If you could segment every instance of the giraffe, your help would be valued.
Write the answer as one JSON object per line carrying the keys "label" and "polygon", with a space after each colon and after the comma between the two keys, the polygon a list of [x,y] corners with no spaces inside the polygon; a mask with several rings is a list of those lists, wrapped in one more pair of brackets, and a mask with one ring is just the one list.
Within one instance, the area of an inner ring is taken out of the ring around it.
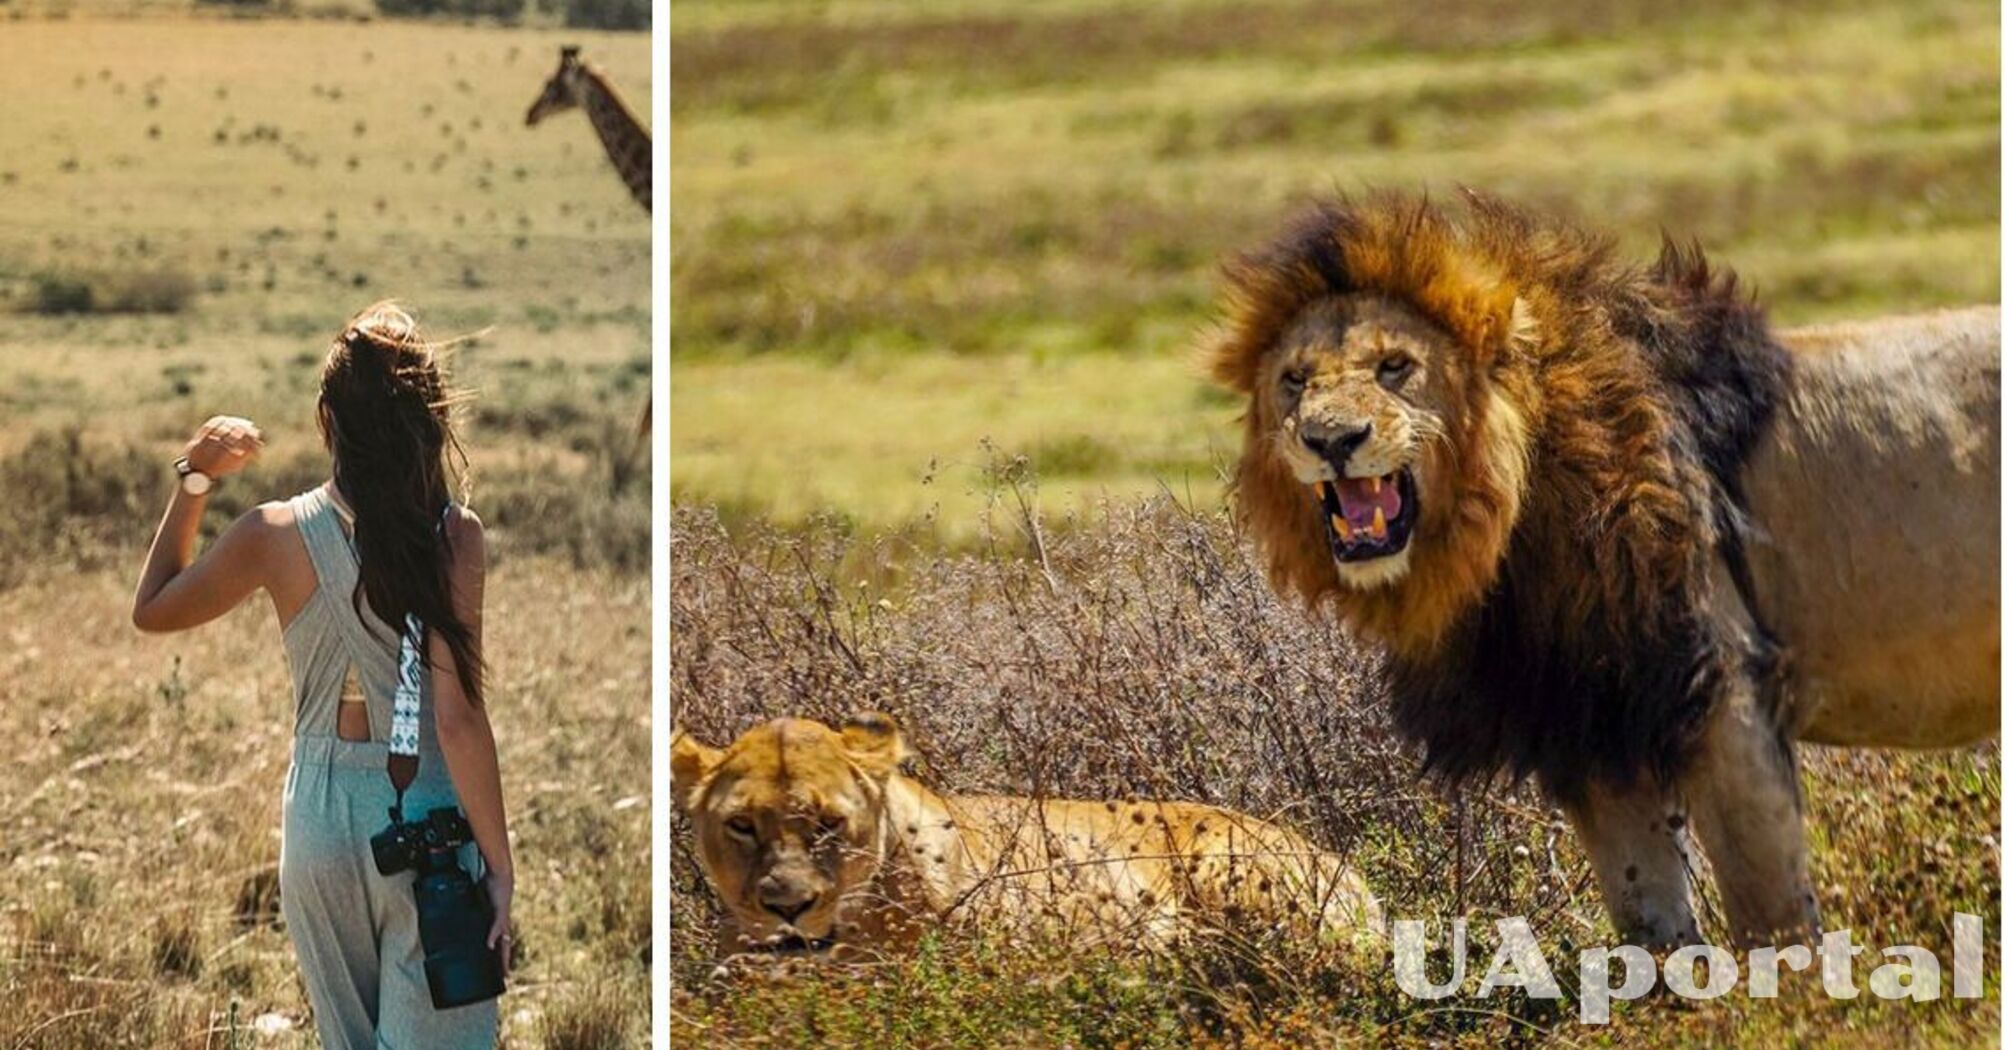
{"label": "giraffe", "polygon": [[526,126],[535,126],[547,116],[577,107],[583,108],[615,169],[637,201],[646,211],[652,207],[651,135],[597,67],[580,60],[578,46],[564,46],[558,68],[526,115]]}
{"label": "giraffe", "polygon": [[[583,108],[608,157],[634,198],[647,211],[652,210],[652,146],[650,132],[599,70],[579,59],[579,46],[562,46],[559,66],[526,114],[526,127],[533,127],[550,115],[577,107]],[[653,400],[645,403],[635,426],[637,437],[646,438],[652,426]]]}

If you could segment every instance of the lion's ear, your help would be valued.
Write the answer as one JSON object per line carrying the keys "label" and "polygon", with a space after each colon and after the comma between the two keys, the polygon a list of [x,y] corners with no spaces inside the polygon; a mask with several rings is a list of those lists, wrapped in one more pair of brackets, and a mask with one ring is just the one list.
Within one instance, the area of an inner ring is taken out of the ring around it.
{"label": "lion's ear", "polygon": [[698,792],[722,759],[723,752],[700,742],[686,732],[677,731],[671,742],[672,799],[680,812],[688,812]]}
{"label": "lion's ear", "polygon": [[841,734],[846,748],[856,762],[869,773],[876,776],[885,776],[895,771],[909,752],[904,736],[897,722],[891,715],[876,710],[854,714],[844,722]]}

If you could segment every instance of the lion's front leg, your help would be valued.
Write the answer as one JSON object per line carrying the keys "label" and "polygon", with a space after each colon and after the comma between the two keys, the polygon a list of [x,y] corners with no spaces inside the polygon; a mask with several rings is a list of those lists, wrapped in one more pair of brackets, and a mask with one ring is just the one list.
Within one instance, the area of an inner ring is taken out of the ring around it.
{"label": "lion's front leg", "polygon": [[1687,818],[1676,792],[1643,779],[1638,785],[1622,788],[1594,782],[1583,801],[1566,809],[1593,864],[1612,923],[1623,943],[1654,949],[1677,947],[1701,942],[1690,899],[1690,864],[1685,827]]}
{"label": "lion's front leg", "polygon": [[1749,693],[1741,690],[1720,700],[1684,779],[1684,793],[1694,808],[1697,834],[1717,880],[1733,940],[1743,946],[1810,941],[1819,931],[1819,914],[1808,871],[1805,835],[1792,749]]}

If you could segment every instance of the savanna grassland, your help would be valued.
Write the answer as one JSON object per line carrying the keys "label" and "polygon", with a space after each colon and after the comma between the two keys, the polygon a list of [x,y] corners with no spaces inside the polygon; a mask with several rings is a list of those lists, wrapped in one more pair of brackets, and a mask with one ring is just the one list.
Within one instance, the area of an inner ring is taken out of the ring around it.
{"label": "savanna grassland", "polygon": [[251,416],[269,437],[264,457],[211,500],[211,531],[254,502],[303,490],[327,475],[312,413],[326,342],[351,312],[380,297],[399,297],[436,334],[484,332],[458,349],[456,378],[476,391],[462,430],[473,463],[469,501],[488,524],[490,696],[517,845],[520,966],[502,1008],[506,1046],[579,1048],[640,1045],[648,1027],[649,450],[633,433],[649,380],[650,227],[576,113],[527,130],[523,117],[566,43],[578,43],[646,115],[650,78],[648,36],[393,22],[73,18],[0,22],[7,115],[0,128],[0,746],[0,1047],[312,1047],[307,1007],[272,893],[293,710],[282,648],[263,598],[193,634],[143,638],[127,622],[131,585],[171,482],[167,465],[196,424],[216,412]]}
{"label": "savanna grassland", "polygon": [[[1999,19],[1992,3],[1507,3],[1164,3],[833,0],[815,5],[679,1],[672,22],[672,717],[715,744],[766,717],[888,709],[905,724],[942,790],[1192,798],[1282,816],[1353,858],[1394,916],[1474,921],[1468,989],[1490,960],[1493,916],[1529,916],[1566,999],[1411,1000],[1386,972],[1285,940],[1212,939],[1144,960],[959,932],[875,966],[714,968],[715,902],[695,869],[686,821],[673,825],[673,1035],[711,1046],[773,1046],[1994,1045],[1999,974],[1982,1002],[1833,1001],[1804,979],[1778,1002],[1654,1000],[1624,1005],[1605,1029],[1576,1024],[1576,948],[1611,940],[1586,862],[1558,814],[1527,789],[1450,794],[1414,780],[1415,757],[1390,737],[1369,651],[1271,597],[1221,504],[1222,464],[1236,446],[1235,405],[1207,386],[1195,365],[1223,256],[1260,242],[1309,195],[1383,185],[1486,188],[1577,215],[1644,257],[1663,231],[1699,239],[1789,324],[1997,300]],[[1875,945],[1915,942],[1946,954],[1954,913],[2000,914],[2000,755],[1994,746],[1936,755],[1802,750],[1813,864],[1824,920]]]}
{"label": "savanna grassland", "polygon": [[1190,355],[1208,320],[1219,260],[1268,237],[1295,202],[1338,188],[1475,185],[1566,210],[1648,253],[1663,229],[1699,240],[1750,282],[1784,323],[1855,317],[1997,298],[1998,35],[1995,5],[1967,0],[1914,3],[1295,3],[827,3],[806,7],[679,0],[672,26],[673,480],[679,500],[795,520],[822,510],[881,527],[929,517],[951,537],[970,536],[987,460],[981,439],[1038,467],[1049,507],[1077,507],[1086,494],[1214,493],[1235,409],[1200,383]]}

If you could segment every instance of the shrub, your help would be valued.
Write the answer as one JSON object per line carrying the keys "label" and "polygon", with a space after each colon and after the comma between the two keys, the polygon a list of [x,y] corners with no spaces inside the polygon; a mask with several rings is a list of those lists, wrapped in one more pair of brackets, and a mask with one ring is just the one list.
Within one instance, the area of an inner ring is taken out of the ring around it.
{"label": "shrub", "polygon": [[34,277],[34,292],[30,306],[34,312],[46,315],[85,314],[95,312],[95,295],[92,285],[86,280],[73,275],[57,273],[44,273]]}
{"label": "shrub", "polygon": [[176,314],[186,310],[197,292],[197,283],[194,277],[184,271],[164,269],[128,273],[108,278],[106,288],[107,310],[117,313],[147,313]]}
{"label": "shrub", "polygon": [[567,27],[612,30],[632,30],[645,31],[650,28],[651,8],[647,0],[565,0],[565,23]]}
{"label": "shrub", "polygon": [[631,1045],[622,1007],[624,991],[613,982],[597,980],[563,989],[540,1020],[544,1046],[552,1050],[620,1050]]}
{"label": "shrub", "polygon": [[184,312],[192,303],[198,288],[196,279],[183,270],[163,269],[109,273],[89,273],[49,271],[36,275],[29,307],[35,313],[46,315],[133,313],[140,314],[175,314]]}
{"label": "shrub", "polygon": [[440,15],[468,18],[488,18],[503,21],[515,21],[520,17],[526,5],[526,0],[376,0],[377,12],[390,17],[417,17]]}
{"label": "shrub", "polygon": [[473,17],[491,18],[505,22],[513,22],[519,19],[525,9],[527,0],[457,0],[455,13]]}

